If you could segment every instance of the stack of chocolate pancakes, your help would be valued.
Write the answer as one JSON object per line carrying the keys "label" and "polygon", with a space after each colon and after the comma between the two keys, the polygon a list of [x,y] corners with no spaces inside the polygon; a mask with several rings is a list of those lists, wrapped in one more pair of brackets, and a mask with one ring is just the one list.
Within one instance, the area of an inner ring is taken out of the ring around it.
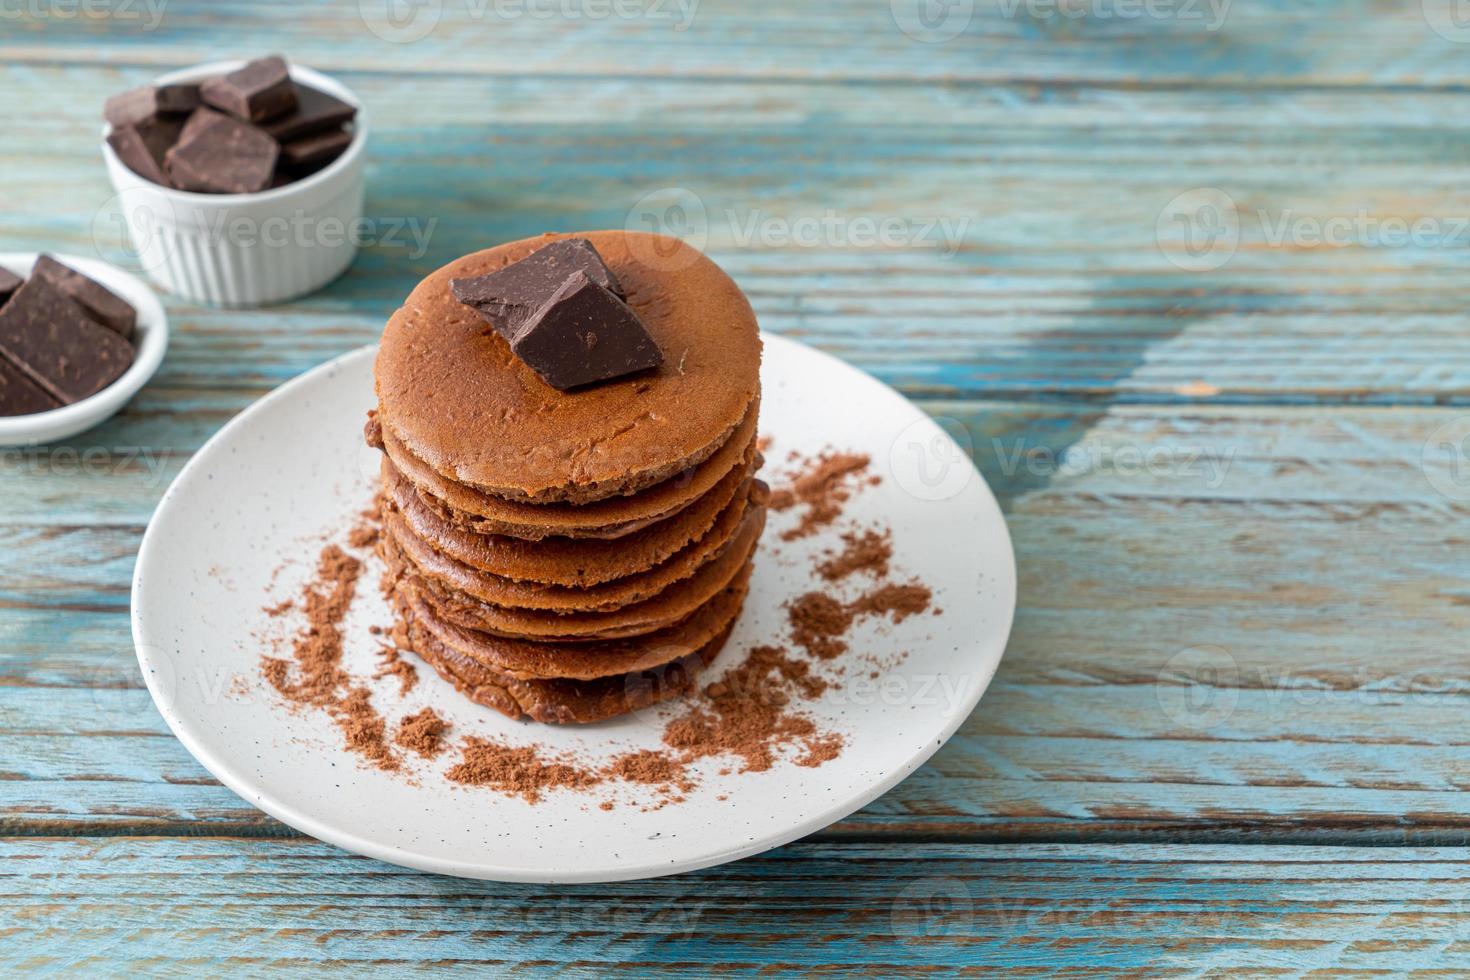
{"label": "stack of chocolate pancakes", "polygon": [[[389,570],[386,585],[400,617],[396,639],[473,700],[515,716],[556,723],[598,721],[684,693],[727,640],[745,599],[769,490],[756,478],[760,343],[755,316],[740,289],[708,257],[674,238],[629,232],[608,231],[527,239],[465,256],[425,278],[390,320],[376,362],[377,410],[368,423],[368,442],[382,450],[381,552]],[[561,238],[586,239],[601,258],[662,355],[659,366],[592,385],[560,391],[513,353],[504,329],[457,299],[450,282],[497,272]]]}

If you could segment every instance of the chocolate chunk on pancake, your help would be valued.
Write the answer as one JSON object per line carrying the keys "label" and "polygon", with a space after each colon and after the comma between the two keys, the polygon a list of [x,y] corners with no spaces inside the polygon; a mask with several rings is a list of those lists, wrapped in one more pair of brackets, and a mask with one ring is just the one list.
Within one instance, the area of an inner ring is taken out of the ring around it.
{"label": "chocolate chunk on pancake", "polygon": [[[444,480],[515,501],[585,504],[650,488],[704,461],[726,443],[751,408],[759,388],[760,341],[755,316],[740,289],[711,260],[678,239],[617,230],[527,239],[463,257],[425,278],[388,322],[376,364],[377,391],[384,422],[405,449]],[[665,357],[660,367],[571,393],[554,389],[511,352],[504,338],[453,295],[449,281],[493,273],[561,237],[588,238],[623,288],[628,301]],[[679,259],[653,268],[638,260],[656,248],[669,249]]]}
{"label": "chocolate chunk on pancake", "polygon": [[582,272],[622,300],[627,298],[620,284],[586,238],[563,238],[537,249],[521,260],[479,277],[450,280],[450,288],[459,302],[474,308],[510,343],[523,322],[529,316],[576,271]]}
{"label": "chocolate chunk on pancake", "polygon": [[23,283],[24,279],[0,265],[0,306],[2,306]]}

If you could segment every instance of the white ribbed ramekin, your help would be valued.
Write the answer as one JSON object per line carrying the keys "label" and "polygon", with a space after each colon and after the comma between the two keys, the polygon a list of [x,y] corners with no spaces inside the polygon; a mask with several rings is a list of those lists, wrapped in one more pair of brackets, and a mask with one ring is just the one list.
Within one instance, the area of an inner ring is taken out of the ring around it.
{"label": "white ribbed ramekin", "polygon": [[[326,168],[300,181],[258,193],[221,195],[186,192],[163,187],[138,176],[120,161],[103,136],[102,151],[135,254],[144,271],[162,288],[192,301],[227,307],[252,307],[281,302],[318,290],[345,272],[355,256],[362,235],[365,153],[369,127],[365,110],[351,90],[317,71],[294,65],[289,69],[294,79],[357,106],[353,139],[347,149]],[[196,81],[241,67],[243,60],[201,65],[159,76],[154,84]]]}

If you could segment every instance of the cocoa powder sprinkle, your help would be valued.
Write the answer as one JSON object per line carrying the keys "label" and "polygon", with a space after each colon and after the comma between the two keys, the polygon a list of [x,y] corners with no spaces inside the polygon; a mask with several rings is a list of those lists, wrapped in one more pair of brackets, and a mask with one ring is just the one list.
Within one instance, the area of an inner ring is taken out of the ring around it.
{"label": "cocoa powder sprinkle", "polygon": [[399,768],[400,762],[397,756],[393,754],[386,740],[386,723],[371,704],[370,693],[366,688],[353,687],[344,698],[328,709],[346,738],[348,748],[354,751],[384,770],[391,771]]}
{"label": "cocoa powder sprinkle", "polygon": [[842,508],[853,493],[848,478],[862,476],[871,461],[867,454],[826,452],[809,462],[807,469],[796,476],[790,485],[772,490],[768,506],[771,510],[782,511],[802,503],[806,508],[797,525],[782,532],[781,540],[789,541],[807,537],[834,522],[842,513]]}
{"label": "cocoa powder sprinkle", "polygon": [[893,554],[891,532],[867,529],[862,531],[850,531],[843,534],[844,547],[841,552],[831,555],[818,566],[818,573],[828,582],[838,582],[857,572],[862,572],[878,579],[886,578],[889,573],[889,564]]}
{"label": "cocoa powder sprinkle", "polygon": [[788,607],[788,616],[792,630],[792,641],[814,656],[823,660],[835,659],[848,649],[846,641],[840,638],[851,626],[855,615],[846,605],[826,593],[808,592],[793,600]]}
{"label": "cocoa powder sprinkle", "polygon": [[764,771],[772,768],[787,746],[799,751],[793,763],[811,768],[838,756],[844,744],[841,734],[819,732],[813,720],[792,709],[794,698],[815,699],[827,690],[828,682],[813,672],[809,663],[791,658],[781,647],[759,646],[750,650],[745,661],[707,688],[685,710],[665,725],[662,750],[643,749],[622,753],[601,766],[588,766],[569,756],[546,756],[540,746],[515,746],[472,736],[462,742],[463,760],[447,772],[448,779],[461,784],[487,787],[536,803],[552,789],[587,790],[614,780],[657,789],[663,797],[654,807],[680,802],[697,786],[693,766],[700,761],[725,754],[742,760],[741,771]]}
{"label": "cocoa powder sprinkle", "polygon": [[409,693],[417,684],[418,674],[415,666],[402,658],[399,648],[385,645],[379,649],[379,666],[372,676],[375,681],[390,676],[398,680],[400,697]]}
{"label": "cocoa powder sprinkle", "polygon": [[439,755],[445,747],[443,736],[452,727],[429,706],[418,712],[403,718],[399,723],[394,739],[396,744],[425,758],[433,758]]}
{"label": "cocoa powder sprinkle", "polygon": [[925,612],[929,607],[932,597],[932,590],[918,581],[905,584],[891,584],[885,585],[859,598],[850,607],[854,613],[861,615],[867,614],[886,615],[895,623],[900,623],[910,616]]}
{"label": "cocoa powder sprinkle", "polygon": [[292,703],[325,709],[342,733],[347,747],[378,767],[392,772],[401,764],[386,743],[386,724],[372,705],[370,691],[354,683],[350,675],[342,669],[343,641],[341,625],[351,606],[364,565],[334,544],[321,549],[315,579],[305,587],[301,601],[308,622],[293,643],[291,660],[266,656],[261,661],[262,674],[277,692]]}
{"label": "cocoa powder sprinkle", "polygon": [[467,785],[488,787],[509,795],[518,796],[530,803],[540,802],[545,791],[554,788],[587,789],[603,781],[601,776],[567,758],[544,758],[538,746],[510,746],[497,741],[469,735],[462,742],[462,761],[451,768],[446,775],[452,781]]}
{"label": "cocoa powder sprinkle", "polygon": [[808,665],[791,659],[784,650],[773,646],[759,646],[752,649],[743,663],[729,671],[721,680],[707,687],[702,700],[665,726],[664,743],[682,753],[684,764],[718,755],[733,755],[743,760],[743,771],[766,771],[775,764],[778,749],[788,745],[802,745],[810,753],[817,742],[830,737],[818,734],[815,724],[808,717],[788,710],[792,693],[814,698],[826,689],[826,682],[813,676]]}
{"label": "cocoa powder sprinkle", "polygon": [[788,604],[788,618],[793,642],[820,660],[832,660],[848,650],[848,643],[843,637],[858,617],[872,615],[887,616],[895,623],[927,610],[932,599],[931,589],[918,581],[904,584],[891,583],[883,585],[846,604],[826,593],[813,591],[803,594]]}

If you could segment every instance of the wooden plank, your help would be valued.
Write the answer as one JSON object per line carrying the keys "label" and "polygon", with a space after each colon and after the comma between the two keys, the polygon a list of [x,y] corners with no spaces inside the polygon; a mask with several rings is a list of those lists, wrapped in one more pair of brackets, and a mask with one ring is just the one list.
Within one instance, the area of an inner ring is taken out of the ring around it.
{"label": "wooden plank", "polygon": [[[1212,84],[1245,88],[1292,83],[1351,87],[1410,84],[1452,86],[1463,81],[1462,32],[1449,17],[1451,5],[1434,0],[1385,6],[1357,0],[1332,6],[1219,0],[1079,4],[987,0],[941,7],[936,31],[921,29],[916,4],[795,5],[767,0],[739,3],[704,0],[642,0],[622,4],[435,0],[406,10],[413,18],[404,32],[385,31],[390,39],[426,33],[422,40],[391,44],[367,29],[362,10],[381,30],[383,3],[313,4],[308,11],[282,0],[260,0],[228,6],[126,3],[117,18],[46,15],[47,6],[24,8],[7,40],[6,60],[92,62],[100,46],[117,62],[177,66],[220,56],[220,38],[229,37],[232,50],[279,50],[323,66],[386,69],[411,74],[636,78],[667,75],[753,79],[878,79],[901,85],[989,80],[1086,81],[1134,85]],[[951,36],[940,44],[917,39]]]}
{"label": "wooden plank", "polygon": [[[1467,778],[1462,745],[1382,743],[1326,732],[1301,745],[1268,728],[1282,714],[1280,694],[1240,698],[1235,724],[1260,723],[1269,730],[1257,738],[1181,732],[1160,724],[1156,691],[1096,686],[1085,693],[1001,684],[956,738],[929,765],[863,811],[835,826],[824,838],[912,835],[955,840],[1187,840],[1251,842],[1460,843],[1470,838],[1463,796]],[[0,786],[0,826],[9,834],[165,833],[288,833],[214,782],[150,714],[146,693],[134,692],[68,692],[37,698],[15,693],[3,718],[8,769]],[[1388,723],[1454,726],[1458,718],[1452,707],[1427,712],[1421,700],[1404,699]],[[1362,715],[1348,699],[1312,697],[1312,712],[1347,722]]]}
{"label": "wooden plank", "polygon": [[548,888],[472,882],[413,873],[304,841],[21,839],[1,842],[0,964],[10,971],[141,971],[164,976],[288,967],[400,969],[414,964],[640,976],[658,968],[742,974],[794,970],[879,975],[997,971],[1043,975],[1266,975],[1450,973],[1470,970],[1467,849],[1023,845],[801,844],[722,868],[657,881]]}

